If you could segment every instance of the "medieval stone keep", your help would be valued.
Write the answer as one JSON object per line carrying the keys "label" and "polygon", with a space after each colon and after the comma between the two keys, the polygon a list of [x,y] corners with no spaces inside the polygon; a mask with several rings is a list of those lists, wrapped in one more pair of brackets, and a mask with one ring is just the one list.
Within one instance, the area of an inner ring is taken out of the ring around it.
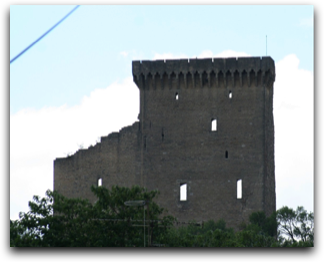
{"label": "medieval stone keep", "polygon": [[101,185],[109,188],[113,185],[127,186],[138,185],[143,186],[150,190],[158,189],[161,193],[156,201],[180,221],[184,222],[190,220],[203,221],[224,219],[229,227],[237,228],[243,221],[247,222],[250,214],[255,211],[264,211],[269,216],[276,208],[274,161],[273,85],[275,78],[275,68],[273,59],[269,57],[250,57],[244,58],[210,59],[190,59],[150,61],[133,61],[133,78],[140,91],[140,106],[139,121],[117,132],[101,138],[101,142],[87,149],[80,150],[72,156],[65,158],[59,158],[54,161],[54,189],[68,197],[89,198],[93,203],[96,199],[90,190],[91,185]]}

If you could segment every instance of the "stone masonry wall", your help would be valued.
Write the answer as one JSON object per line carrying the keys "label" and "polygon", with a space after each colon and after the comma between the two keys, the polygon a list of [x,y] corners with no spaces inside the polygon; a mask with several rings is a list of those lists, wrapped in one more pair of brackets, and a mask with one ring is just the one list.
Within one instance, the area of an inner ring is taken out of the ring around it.
{"label": "stone masonry wall", "polygon": [[92,185],[98,185],[98,179],[102,178],[102,185],[110,187],[112,185],[121,185],[130,187],[135,184],[140,184],[140,143],[138,140],[139,122],[135,122],[132,126],[126,127],[117,133],[112,133],[105,137],[101,137],[101,142],[90,148],[80,150],[72,156],[65,158],[57,158],[54,162],[54,190],[68,197],[87,198],[94,202],[96,200],[90,189]]}
{"label": "stone masonry wall", "polygon": [[[96,184],[99,177],[103,178],[103,185],[109,187],[115,184],[126,186],[136,184],[147,187],[149,190],[158,189],[161,193],[156,201],[180,221],[196,220],[200,221],[224,219],[228,226],[236,228],[241,222],[247,221],[251,212],[263,210],[269,216],[275,209],[274,142],[274,132],[272,108],[273,84],[275,76],[274,61],[269,57],[261,58],[197,59],[189,60],[133,61],[133,74],[134,80],[140,90],[140,108],[139,121],[117,133],[111,134],[94,147],[77,152],[74,156],[63,159],[56,159],[54,163],[54,188],[68,197],[85,197],[94,200],[89,189],[92,184]],[[180,188],[181,184],[187,184],[187,201],[180,201]],[[237,199],[237,180],[242,180],[242,199]],[[212,130],[212,120],[217,121],[217,131]]]}

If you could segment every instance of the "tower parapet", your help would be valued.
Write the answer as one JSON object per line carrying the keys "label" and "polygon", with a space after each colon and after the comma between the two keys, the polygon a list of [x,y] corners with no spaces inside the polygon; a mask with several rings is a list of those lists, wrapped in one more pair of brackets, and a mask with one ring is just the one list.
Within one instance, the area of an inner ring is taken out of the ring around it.
{"label": "tower parapet", "polygon": [[236,86],[267,85],[275,80],[275,66],[272,57],[244,57],[242,58],[188,59],[168,60],[144,61],[133,61],[133,73],[134,81],[140,89],[160,88],[179,88],[183,81],[185,87],[207,87]]}

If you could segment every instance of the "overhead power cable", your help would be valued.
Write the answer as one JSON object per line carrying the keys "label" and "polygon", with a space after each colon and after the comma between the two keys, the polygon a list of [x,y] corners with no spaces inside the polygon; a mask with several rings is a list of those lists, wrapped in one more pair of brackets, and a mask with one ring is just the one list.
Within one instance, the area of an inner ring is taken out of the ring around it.
{"label": "overhead power cable", "polygon": [[75,7],[66,15],[58,22],[52,27],[36,40],[32,43],[26,48],[16,56],[12,59],[10,61],[10,65],[13,62],[23,54],[34,45],[38,42],[50,32],[56,27],[72,13],[81,5],[78,5]]}

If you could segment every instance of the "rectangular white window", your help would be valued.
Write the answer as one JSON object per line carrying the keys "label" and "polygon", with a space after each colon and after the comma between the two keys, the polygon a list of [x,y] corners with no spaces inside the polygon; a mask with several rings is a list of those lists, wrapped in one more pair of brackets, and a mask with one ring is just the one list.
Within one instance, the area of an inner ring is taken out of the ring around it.
{"label": "rectangular white window", "polygon": [[102,178],[99,178],[98,181],[98,187],[101,187],[102,185]]}
{"label": "rectangular white window", "polygon": [[237,180],[237,199],[242,199],[242,179],[238,179],[240,180]]}
{"label": "rectangular white window", "polygon": [[180,201],[187,201],[187,184],[181,184],[180,187]]}
{"label": "rectangular white window", "polygon": [[212,119],[211,122],[211,131],[217,131],[217,120],[216,119]]}

